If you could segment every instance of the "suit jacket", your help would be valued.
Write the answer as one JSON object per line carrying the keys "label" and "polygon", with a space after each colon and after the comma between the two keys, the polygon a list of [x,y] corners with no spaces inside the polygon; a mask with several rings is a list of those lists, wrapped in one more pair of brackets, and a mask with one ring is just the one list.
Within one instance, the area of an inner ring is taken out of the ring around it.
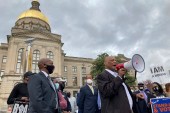
{"label": "suit jacket", "polygon": [[45,76],[43,72],[39,72],[39,73],[33,76],[31,76],[31,77],[28,84],[28,90],[30,98],[29,108],[29,112],[27,113],[54,113],[56,108],[56,95],[57,97],[55,90],[50,83],[49,79]]}
{"label": "suit jacket", "polygon": [[[155,98],[156,97],[149,92],[145,90],[144,91],[147,97],[147,103],[146,103],[144,99],[137,99],[136,106],[137,104],[137,108],[139,112],[140,113],[152,113],[151,109],[151,105],[149,104],[148,103],[149,103],[151,98]],[[135,94],[140,93],[139,89],[138,91],[134,92]]]}
{"label": "suit jacket", "polygon": [[97,88],[93,87],[94,91],[94,95],[88,85],[86,85],[84,86],[80,89],[80,92],[77,97],[77,104],[79,109],[79,113],[97,113],[98,109],[97,104],[97,99],[98,93]]}
{"label": "suit jacket", "polygon": [[[123,80],[119,77],[115,77],[110,73],[108,71],[104,70],[101,74],[97,76],[97,82],[100,94],[101,100],[101,113],[130,113],[132,112],[130,108],[129,102],[127,97],[126,92],[123,85],[122,86]],[[135,100],[135,97],[130,90],[130,88],[126,85],[132,98],[132,100]],[[136,109],[135,101],[133,101],[133,111],[134,113],[138,113]]]}

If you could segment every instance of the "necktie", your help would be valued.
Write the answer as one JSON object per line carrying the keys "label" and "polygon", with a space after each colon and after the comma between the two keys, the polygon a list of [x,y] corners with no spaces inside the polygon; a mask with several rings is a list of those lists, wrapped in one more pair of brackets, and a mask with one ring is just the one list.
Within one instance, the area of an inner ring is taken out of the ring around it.
{"label": "necktie", "polygon": [[101,100],[99,90],[98,91],[98,98],[97,102],[99,110],[101,109]]}
{"label": "necktie", "polygon": [[143,90],[142,93],[143,93],[145,102],[147,103],[147,96]]}
{"label": "necktie", "polygon": [[50,77],[51,76],[47,76],[48,80],[49,80],[50,84],[56,93],[55,85],[54,87],[54,85]]}
{"label": "necktie", "polygon": [[94,91],[93,87],[89,85],[89,87],[91,90],[94,96]]}
{"label": "necktie", "polygon": [[56,94],[56,99],[55,97],[56,103],[56,110],[58,107],[58,97],[56,89],[50,77],[51,76],[47,76],[48,80],[49,80],[50,84],[53,88]]}

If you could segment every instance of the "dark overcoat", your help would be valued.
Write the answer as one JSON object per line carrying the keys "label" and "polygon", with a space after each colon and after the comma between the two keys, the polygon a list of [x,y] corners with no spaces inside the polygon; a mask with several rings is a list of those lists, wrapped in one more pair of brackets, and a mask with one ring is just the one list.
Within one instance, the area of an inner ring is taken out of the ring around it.
{"label": "dark overcoat", "polygon": [[94,91],[94,95],[88,85],[86,85],[84,86],[80,89],[80,93],[78,94],[77,101],[78,106],[79,110],[79,113],[97,113],[98,111],[97,100],[98,92],[97,88],[93,87]]}
{"label": "dark overcoat", "polygon": [[[115,77],[110,73],[108,71],[104,70],[101,74],[97,76],[97,83],[99,90],[101,98],[101,113],[132,113],[132,109],[131,111],[129,103],[126,93],[126,92],[123,85],[122,86],[123,80],[119,77]],[[138,113],[136,109],[136,106],[135,101],[133,101],[133,111],[134,113]],[[130,88],[126,85],[133,100],[136,100],[135,99],[135,97],[130,90]]]}
{"label": "dark overcoat", "polygon": [[[149,103],[150,103],[150,99],[153,98],[157,98],[149,92],[145,90],[144,91],[147,97],[147,104],[144,99],[136,99],[136,103],[137,107],[139,113],[152,113],[151,106]],[[140,93],[139,89],[138,91],[134,92],[135,94]]]}
{"label": "dark overcoat", "polygon": [[57,95],[55,90],[50,83],[48,79],[44,74],[43,72],[39,72],[38,74],[31,76],[31,77],[28,84],[28,90],[30,98],[29,108],[29,112],[27,113],[55,113],[56,105],[57,105],[56,101],[57,97],[56,97]]}

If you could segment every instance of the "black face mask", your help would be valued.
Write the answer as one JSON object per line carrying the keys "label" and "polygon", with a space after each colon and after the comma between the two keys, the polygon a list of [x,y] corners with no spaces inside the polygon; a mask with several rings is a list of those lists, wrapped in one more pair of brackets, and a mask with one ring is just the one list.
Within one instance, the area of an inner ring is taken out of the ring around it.
{"label": "black face mask", "polygon": [[65,87],[65,83],[60,83],[59,86],[60,86],[60,90],[63,91]]}
{"label": "black face mask", "polygon": [[54,70],[55,66],[53,65],[46,65],[46,69],[48,70],[49,74],[52,74]]}
{"label": "black face mask", "polygon": [[159,88],[157,87],[153,87],[153,91],[155,92],[159,92]]}

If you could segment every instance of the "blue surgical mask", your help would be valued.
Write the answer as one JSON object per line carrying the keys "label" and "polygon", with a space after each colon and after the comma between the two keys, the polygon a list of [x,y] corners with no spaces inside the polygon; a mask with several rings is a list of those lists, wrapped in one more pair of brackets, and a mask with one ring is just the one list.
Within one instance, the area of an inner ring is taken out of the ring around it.
{"label": "blue surgical mask", "polygon": [[55,83],[56,89],[59,89],[59,83]]}

